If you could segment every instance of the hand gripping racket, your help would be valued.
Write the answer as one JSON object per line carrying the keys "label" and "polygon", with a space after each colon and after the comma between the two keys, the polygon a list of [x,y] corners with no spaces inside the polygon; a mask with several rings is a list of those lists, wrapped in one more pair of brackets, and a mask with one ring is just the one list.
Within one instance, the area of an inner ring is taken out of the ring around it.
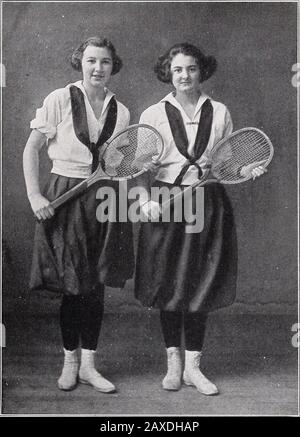
{"label": "hand gripping racket", "polygon": [[231,134],[214,145],[208,156],[206,167],[203,172],[202,178],[183,190],[172,198],[161,205],[162,209],[167,207],[178,197],[186,193],[186,191],[212,183],[231,184],[237,184],[247,181],[252,178],[251,171],[258,166],[265,168],[269,165],[273,157],[274,151],[272,143],[265,133],[256,128],[248,127],[236,131]]}
{"label": "hand gripping racket", "polygon": [[130,126],[119,132],[102,146],[99,155],[99,164],[96,170],[92,175],[85,179],[73,188],[50,203],[54,209],[59,207],[84,192],[95,183],[101,180],[114,180],[118,181],[130,179],[139,176],[148,170],[144,166],[151,163],[152,159],[159,160],[163,151],[163,139],[157,130],[151,126],[144,124],[138,124]]}

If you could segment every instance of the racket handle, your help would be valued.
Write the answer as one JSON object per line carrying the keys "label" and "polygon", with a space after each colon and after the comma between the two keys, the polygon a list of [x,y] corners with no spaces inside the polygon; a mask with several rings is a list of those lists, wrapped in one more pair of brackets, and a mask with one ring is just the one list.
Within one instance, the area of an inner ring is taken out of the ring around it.
{"label": "racket handle", "polygon": [[84,192],[85,192],[88,187],[88,183],[84,180],[84,181],[80,183],[59,197],[53,201],[52,201],[50,205],[55,209],[56,209],[61,206],[68,201],[78,196]]}
{"label": "racket handle", "polygon": [[161,204],[161,211],[160,215],[162,216],[163,212],[172,206],[173,205],[175,205],[178,200],[184,198],[182,197],[189,194],[187,193],[191,193],[192,191],[197,185],[195,183],[192,185],[188,186],[178,193],[173,196],[172,197]]}

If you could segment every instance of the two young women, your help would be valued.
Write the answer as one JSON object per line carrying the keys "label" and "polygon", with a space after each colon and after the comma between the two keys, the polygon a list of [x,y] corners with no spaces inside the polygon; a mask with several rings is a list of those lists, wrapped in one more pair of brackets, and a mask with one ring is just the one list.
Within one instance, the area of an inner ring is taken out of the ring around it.
{"label": "two young women", "polygon": [[[131,223],[99,223],[96,218],[96,192],[102,184],[113,186],[118,193],[118,183],[101,181],[75,200],[54,212],[50,202],[89,176],[96,166],[99,149],[106,140],[129,125],[129,111],[107,87],[111,77],[121,69],[122,63],[112,43],[105,38],[92,37],[83,42],[72,55],[72,67],[82,73],[82,79],[48,94],[31,125],[32,131],[25,147],[23,163],[28,198],[35,216],[41,220],[36,226],[30,289],[48,289],[61,293],[60,322],[64,352],[64,366],[57,386],[63,390],[74,390],[78,381],[89,384],[99,391],[107,393],[115,391],[115,386],[96,370],[94,361],[103,315],[104,286],[121,287],[133,275],[134,263]],[[143,223],[140,232],[136,265],[135,295],[144,305],[160,308],[160,319],[167,352],[168,371],[162,382],[165,390],[179,390],[182,380],[207,395],[216,394],[219,389],[202,374],[199,367],[208,311],[233,303],[235,292],[237,255],[235,230],[231,206],[222,186],[212,185],[205,188],[205,227],[201,233],[189,234],[185,232],[185,223]],[[140,122],[152,125],[160,132],[164,140],[165,149],[154,182],[155,186],[187,186],[197,180],[206,162],[208,152],[215,143],[232,131],[231,117],[226,107],[205,95],[201,90],[201,83],[212,75],[216,67],[215,59],[204,55],[199,49],[189,44],[177,44],[158,60],[155,71],[159,80],[173,84],[174,91],[142,114]],[[46,188],[41,192],[39,181],[39,151],[46,142],[53,165]],[[150,200],[141,206],[148,218],[156,215],[160,205]],[[183,372],[181,352],[181,331],[185,333],[185,368]],[[253,177],[264,173],[262,168],[252,170]],[[77,355],[81,346],[81,361]]]}

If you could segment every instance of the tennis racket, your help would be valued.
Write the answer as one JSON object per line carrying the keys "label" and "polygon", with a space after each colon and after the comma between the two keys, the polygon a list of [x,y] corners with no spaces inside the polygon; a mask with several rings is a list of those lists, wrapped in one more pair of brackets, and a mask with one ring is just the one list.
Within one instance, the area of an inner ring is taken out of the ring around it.
{"label": "tennis racket", "polygon": [[140,175],[148,170],[143,166],[151,163],[152,159],[159,160],[163,152],[163,140],[159,132],[151,126],[144,124],[134,124],[119,132],[102,146],[99,155],[99,164],[96,170],[93,174],[70,190],[51,202],[51,206],[56,209],[77,196],[84,192],[90,187],[100,180],[114,180],[118,181],[131,179]]}
{"label": "tennis racket", "polygon": [[258,129],[252,127],[248,127],[236,131],[231,134],[214,145],[208,155],[206,167],[200,180],[186,188],[169,200],[164,202],[161,206],[162,210],[174,202],[176,198],[181,196],[189,190],[212,183],[229,184],[238,184],[247,181],[252,178],[251,171],[256,167],[261,166],[265,169],[270,163],[273,157],[274,151],[272,143],[265,133]]}

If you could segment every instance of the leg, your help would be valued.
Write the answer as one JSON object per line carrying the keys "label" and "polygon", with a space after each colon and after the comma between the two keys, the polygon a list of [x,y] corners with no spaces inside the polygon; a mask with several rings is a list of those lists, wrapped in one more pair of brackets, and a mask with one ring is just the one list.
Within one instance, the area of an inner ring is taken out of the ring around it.
{"label": "leg", "polygon": [[95,368],[95,355],[102,322],[104,307],[104,286],[101,284],[94,292],[87,296],[82,297],[81,313],[82,311],[81,320],[81,337],[82,353],[81,366],[79,372],[79,376],[80,382],[91,385],[98,391],[109,393],[115,391],[114,385],[104,378]]}
{"label": "leg", "polygon": [[81,296],[66,296],[64,295],[62,299],[60,310],[60,323],[63,342],[63,345],[66,350],[72,351],[78,348],[79,344],[80,333],[81,325]]}
{"label": "leg", "polygon": [[185,345],[185,349],[189,351],[202,351],[204,341],[206,326],[207,319],[207,315],[203,313],[184,313],[184,319],[183,317],[184,323]]}
{"label": "leg", "polygon": [[160,316],[161,326],[166,348],[174,347],[179,348],[181,343],[182,321],[182,312],[164,311],[160,311]]}
{"label": "leg", "polygon": [[195,386],[198,391],[206,395],[214,395],[218,393],[217,387],[205,377],[199,368],[200,364],[200,360],[202,353],[207,317],[207,314],[197,313],[184,313],[184,320],[185,344],[186,345],[185,358],[185,368],[183,378],[185,384]]}
{"label": "leg", "polygon": [[180,312],[161,311],[160,316],[162,331],[166,347],[167,352],[167,356],[168,370],[166,375],[162,382],[162,385],[165,390],[179,390],[181,386],[182,370],[182,365],[180,351],[181,338],[182,326],[182,313]]}
{"label": "leg", "polygon": [[62,299],[60,310],[60,323],[63,342],[64,350],[64,365],[61,376],[58,381],[58,387],[62,390],[71,390],[76,387],[78,374],[78,369],[79,365],[78,362],[77,349],[79,344],[80,328],[80,319],[81,315],[80,306],[80,296],[66,296],[64,295]]}
{"label": "leg", "polygon": [[86,296],[82,296],[81,313],[81,345],[83,349],[93,350],[97,349],[98,340],[101,328],[103,316],[104,308],[104,287],[101,283],[101,286],[94,292],[90,295]]}

